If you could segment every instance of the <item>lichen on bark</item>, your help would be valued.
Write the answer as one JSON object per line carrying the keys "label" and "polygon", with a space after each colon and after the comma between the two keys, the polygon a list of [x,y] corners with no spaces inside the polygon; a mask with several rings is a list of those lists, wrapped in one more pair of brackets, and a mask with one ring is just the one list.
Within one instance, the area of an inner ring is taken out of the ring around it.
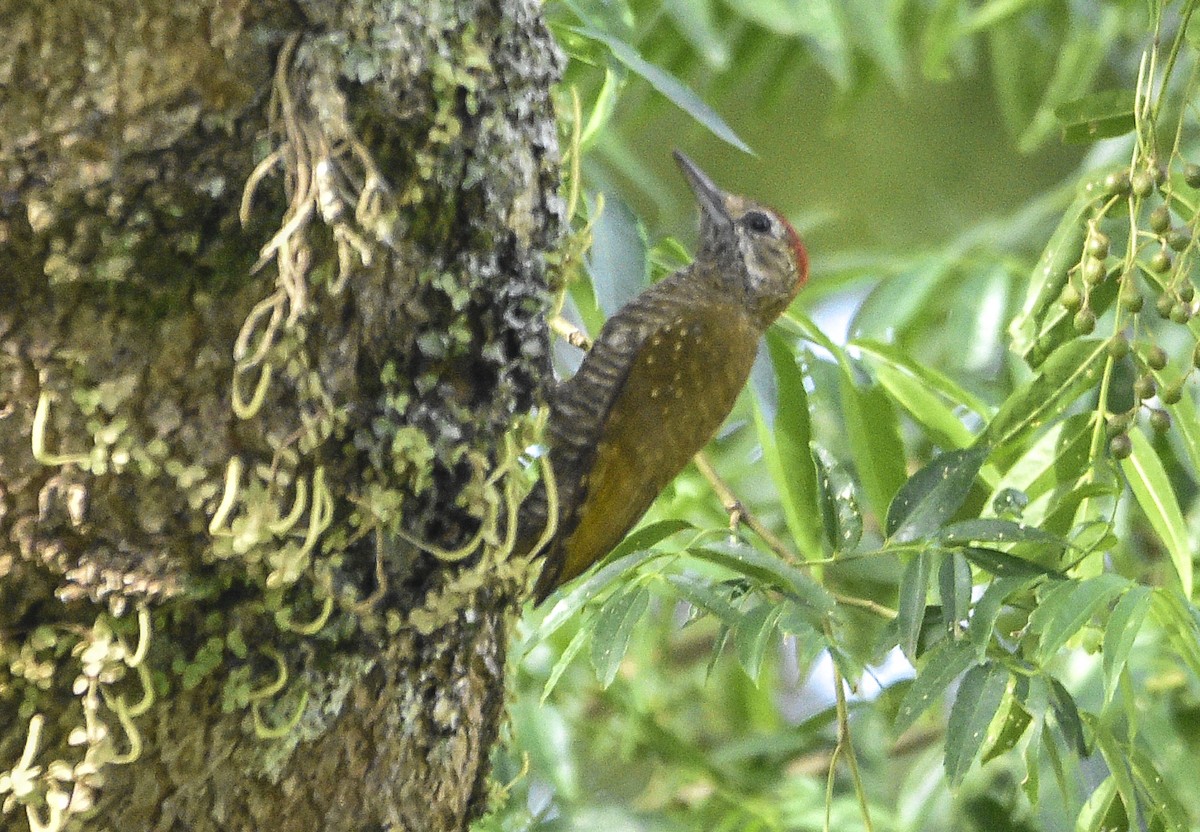
{"label": "lichen on bark", "polygon": [[526,415],[547,376],[546,267],[562,238],[556,128],[550,95],[560,62],[535,0],[252,3],[230,0],[195,3],[66,0],[6,9],[14,44],[0,63],[0,84],[22,92],[0,100],[0,634],[0,772],[9,771],[4,824],[59,818],[68,828],[92,800],[90,829],[463,829],[486,805],[488,760],[502,713],[505,638],[528,583],[529,563],[514,554],[505,529],[530,480],[517,452],[537,429]]}

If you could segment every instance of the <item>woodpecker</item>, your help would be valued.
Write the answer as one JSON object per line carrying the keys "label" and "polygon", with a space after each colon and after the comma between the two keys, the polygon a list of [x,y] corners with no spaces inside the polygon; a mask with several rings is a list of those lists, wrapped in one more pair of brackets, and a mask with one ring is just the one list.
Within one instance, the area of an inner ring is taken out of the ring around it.
{"label": "woodpecker", "polygon": [[[673,154],[699,203],[700,220],[699,247],[693,263],[641,293],[608,320],[574,376],[558,385],[550,396],[547,441],[559,505],[556,534],[546,547],[544,565],[535,589],[536,602],[607,554],[643,515],[660,492],[710,440],[732,408],[752,368],[760,338],[808,281],[808,257],[798,233],[781,214],[748,198],[724,192],[683,153]],[[545,489],[535,492],[531,517],[545,521]]]}

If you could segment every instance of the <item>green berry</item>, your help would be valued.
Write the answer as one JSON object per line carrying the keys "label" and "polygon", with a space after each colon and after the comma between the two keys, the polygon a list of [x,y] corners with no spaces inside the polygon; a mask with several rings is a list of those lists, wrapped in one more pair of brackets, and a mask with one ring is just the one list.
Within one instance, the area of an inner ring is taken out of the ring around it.
{"label": "green berry", "polygon": [[1193,367],[1200,369],[1200,341],[1195,346],[1193,352],[1192,359],[1192,363]]}
{"label": "green berry", "polygon": [[1130,179],[1128,170],[1123,170],[1119,172],[1114,172],[1107,175],[1104,180],[1104,186],[1107,193],[1111,195],[1128,195],[1131,186]]}
{"label": "green berry", "polygon": [[1143,374],[1136,379],[1134,383],[1134,391],[1137,397],[1141,400],[1152,398],[1155,394],[1156,390],[1156,386],[1153,377],[1148,374]]}
{"label": "green berry", "polygon": [[1126,357],[1130,351],[1130,344],[1124,333],[1118,333],[1108,342],[1107,349],[1109,356],[1116,360],[1120,360]]}
{"label": "green berry", "polygon": [[1094,286],[1102,282],[1107,272],[1103,261],[1090,256],[1084,259],[1082,271],[1083,279],[1090,285]]}
{"label": "green berry", "polygon": [[1153,410],[1150,415],[1149,421],[1151,426],[1156,432],[1163,433],[1170,429],[1171,423],[1170,415],[1165,410]]}
{"label": "green berry", "polygon": [[1172,263],[1170,255],[1165,249],[1161,249],[1152,256],[1148,265],[1152,271],[1159,274],[1165,273],[1170,270]]}
{"label": "green berry", "polygon": [[1160,393],[1160,398],[1164,404],[1173,405],[1179,402],[1182,397],[1182,391],[1183,381],[1179,380],[1164,387]]}
{"label": "green berry", "polygon": [[1186,324],[1192,317],[1191,311],[1188,305],[1181,302],[1173,305],[1169,316],[1171,321],[1177,324]]}
{"label": "green berry", "polygon": [[1082,306],[1082,299],[1078,290],[1073,285],[1068,283],[1063,289],[1060,298],[1060,302],[1064,308],[1071,312],[1078,312]]}
{"label": "green berry", "polygon": [[1155,186],[1155,182],[1153,176],[1147,171],[1142,170],[1133,174],[1130,181],[1132,191],[1136,197],[1144,198],[1153,193]]}
{"label": "green berry", "polygon": [[1169,293],[1165,292],[1160,295],[1156,301],[1156,310],[1163,319],[1169,319],[1175,303],[1173,298]]}
{"label": "green berry", "polygon": [[1094,331],[1096,323],[1096,315],[1089,309],[1080,309],[1074,316],[1073,323],[1075,330],[1080,333],[1086,335]]}
{"label": "green berry", "polygon": [[1109,438],[1126,432],[1132,423],[1137,411],[1136,409],[1125,412],[1111,415],[1106,422],[1106,436]]}
{"label": "green berry", "polygon": [[1127,433],[1121,433],[1112,437],[1109,442],[1109,450],[1112,456],[1117,459],[1124,459],[1130,456],[1132,452],[1132,443]]}
{"label": "green berry", "polygon": [[1155,370],[1161,370],[1167,365],[1168,359],[1167,353],[1159,346],[1155,345],[1148,350],[1145,359],[1148,366]]}
{"label": "green berry", "polygon": [[1122,289],[1119,301],[1123,309],[1133,314],[1139,313],[1143,307],[1144,303],[1144,299],[1131,282],[1126,287]]}
{"label": "green berry", "polygon": [[1176,252],[1180,252],[1187,248],[1191,240],[1191,236],[1187,230],[1179,228],[1168,230],[1165,236],[1165,240],[1168,246]]}
{"label": "green berry", "polygon": [[1177,296],[1185,303],[1190,303],[1193,299],[1195,295],[1195,289],[1193,285],[1190,281],[1184,281],[1177,287],[1176,292]]}
{"label": "green berry", "polygon": [[1150,165],[1149,171],[1157,186],[1164,184],[1167,178],[1167,170],[1162,164],[1155,162]]}
{"label": "green berry", "polygon": [[1095,231],[1089,236],[1086,247],[1087,253],[1099,260],[1103,260],[1108,256],[1110,249],[1110,238],[1105,234],[1099,231]]}
{"label": "green berry", "polygon": [[1200,164],[1190,163],[1184,167],[1184,178],[1189,187],[1194,188],[1200,188]]}
{"label": "green berry", "polygon": [[1170,227],[1171,218],[1169,208],[1165,205],[1159,205],[1149,214],[1149,224],[1151,229],[1156,233],[1160,234],[1166,232]]}

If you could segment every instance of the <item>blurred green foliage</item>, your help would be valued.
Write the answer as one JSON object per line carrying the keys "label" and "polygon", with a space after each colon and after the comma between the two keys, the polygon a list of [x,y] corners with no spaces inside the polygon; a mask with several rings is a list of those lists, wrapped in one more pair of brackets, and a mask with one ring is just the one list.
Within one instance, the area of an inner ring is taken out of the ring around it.
{"label": "blurred green foliage", "polygon": [[1193,560],[1200,528],[1200,425],[1195,408],[1197,233],[1200,222],[1198,0],[1115,2],[1088,0],[550,0],[543,7],[570,60],[559,98],[577,234],[572,246],[594,245],[567,289],[567,311],[592,331],[641,284],[679,267],[694,212],[668,162],[671,147],[684,147],[725,187],[774,202],[804,229],[813,257],[813,282],[769,335],[750,387],[707,455],[760,528],[733,534],[720,500],[697,468],[682,473],[637,531],[602,564],[525,617],[512,651],[512,717],[495,772],[503,793],[479,830],[1082,830],[1195,830],[1200,799],[1190,781],[1200,764],[1200,615],[1194,605]]}

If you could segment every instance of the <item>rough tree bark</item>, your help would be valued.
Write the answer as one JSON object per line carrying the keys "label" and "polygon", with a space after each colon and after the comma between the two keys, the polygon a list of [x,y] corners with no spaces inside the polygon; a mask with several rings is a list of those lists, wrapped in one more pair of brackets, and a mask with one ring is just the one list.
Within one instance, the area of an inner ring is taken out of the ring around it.
{"label": "rough tree bark", "polygon": [[517,458],[548,363],[544,297],[563,223],[551,89],[561,62],[534,0],[1,0],[6,47],[0,55],[0,800],[0,826],[140,830],[461,830],[487,807],[489,762],[503,710],[505,642],[531,571],[506,534],[529,477]]}

